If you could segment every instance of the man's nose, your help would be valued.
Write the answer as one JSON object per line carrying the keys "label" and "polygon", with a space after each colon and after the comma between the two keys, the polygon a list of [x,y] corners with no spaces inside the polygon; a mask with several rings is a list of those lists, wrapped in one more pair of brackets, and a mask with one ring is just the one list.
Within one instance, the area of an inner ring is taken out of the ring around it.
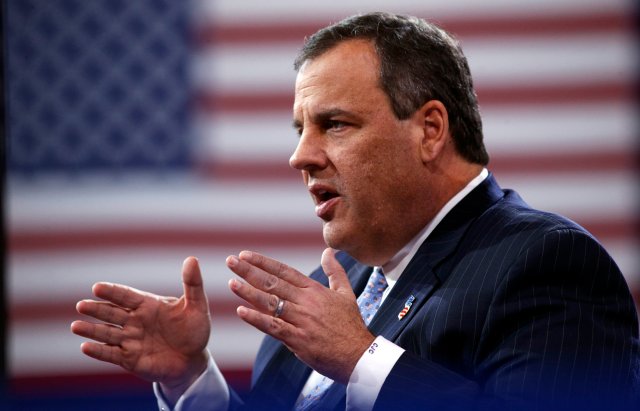
{"label": "man's nose", "polygon": [[296,148],[289,160],[290,166],[296,169],[309,171],[313,169],[322,169],[326,167],[328,162],[327,155],[323,146],[321,137],[315,135],[310,132],[304,131],[300,137]]}

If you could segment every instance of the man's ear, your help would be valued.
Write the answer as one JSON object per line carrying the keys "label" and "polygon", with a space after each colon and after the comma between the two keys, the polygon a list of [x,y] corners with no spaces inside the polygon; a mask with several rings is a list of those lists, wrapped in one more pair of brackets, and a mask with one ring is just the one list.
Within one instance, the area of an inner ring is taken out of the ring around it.
{"label": "man's ear", "polygon": [[423,162],[426,163],[431,162],[441,154],[450,137],[448,117],[448,113],[443,103],[437,100],[430,100],[417,110],[415,114],[417,116],[416,120],[421,124],[422,132],[420,146],[420,155]]}

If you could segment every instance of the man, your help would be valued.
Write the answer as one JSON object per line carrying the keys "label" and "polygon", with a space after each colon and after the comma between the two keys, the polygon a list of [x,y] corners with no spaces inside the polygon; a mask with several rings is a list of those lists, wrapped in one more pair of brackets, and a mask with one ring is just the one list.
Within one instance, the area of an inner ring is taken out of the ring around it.
{"label": "man", "polygon": [[209,336],[209,311],[196,258],[187,258],[183,268],[184,295],[180,299],[160,297],[119,285],[98,283],[93,293],[107,302],[81,300],[76,309],[105,323],[73,322],[72,331],[100,342],[82,344],[84,354],[119,365],[155,383],[160,408],[191,409],[415,409],[476,409],[630,408],[638,376],[638,324],[634,304],[619,269],[595,239],[576,224],[561,217],[531,209],[515,192],[501,189],[485,168],[489,159],[482,142],[481,122],[467,62],[456,42],[440,28],[415,18],[376,13],[353,17],[323,29],[307,40],[295,64],[297,71],[293,123],[301,138],[289,164],[300,170],[323,224],[323,237],[330,248],[322,254],[321,267],[309,278],[282,263],[246,250],[227,259],[227,266],[245,281],[230,280],[230,289],[250,304],[238,308],[239,317],[267,334],[254,366],[253,387],[245,403],[229,390],[205,347]]}

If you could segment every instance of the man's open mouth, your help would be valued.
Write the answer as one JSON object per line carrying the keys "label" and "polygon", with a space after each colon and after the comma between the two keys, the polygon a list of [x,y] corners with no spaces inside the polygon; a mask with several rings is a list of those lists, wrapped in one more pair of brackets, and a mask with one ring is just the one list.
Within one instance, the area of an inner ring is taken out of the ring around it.
{"label": "man's open mouth", "polygon": [[317,183],[309,187],[310,192],[316,205],[315,212],[316,210],[316,215],[324,220],[328,220],[332,218],[334,207],[338,202],[340,195],[337,190],[330,186]]}

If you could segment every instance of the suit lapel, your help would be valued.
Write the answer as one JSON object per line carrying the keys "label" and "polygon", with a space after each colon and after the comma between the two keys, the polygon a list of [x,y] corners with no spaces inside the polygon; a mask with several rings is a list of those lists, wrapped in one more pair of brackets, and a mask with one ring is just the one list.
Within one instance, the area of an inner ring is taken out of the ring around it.
{"label": "suit lapel", "polygon": [[[371,323],[369,328],[374,335],[380,335],[393,342],[433,292],[446,278],[450,272],[444,263],[459,245],[465,233],[475,219],[493,204],[505,195],[495,181],[491,174],[485,180],[457,204],[438,225],[421,246],[402,274],[382,305]],[[398,316],[411,296],[413,296],[413,301],[410,309],[401,320]]]}
{"label": "suit lapel", "polygon": [[443,271],[439,265],[444,263],[447,257],[459,246],[464,235],[475,219],[504,197],[504,194],[491,174],[487,178],[456,205],[438,225],[418,250],[417,255],[423,255],[438,276],[441,281],[449,274],[446,270]]}
{"label": "suit lapel", "polygon": [[[375,335],[382,336],[390,341],[394,341],[406,325],[411,322],[413,315],[426,300],[440,282],[432,272],[431,268],[423,255],[416,255],[407,267],[396,284],[387,297],[373,319],[369,326],[370,331]],[[398,319],[398,316],[411,296],[414,298],[411,308],[402,319]]]}

